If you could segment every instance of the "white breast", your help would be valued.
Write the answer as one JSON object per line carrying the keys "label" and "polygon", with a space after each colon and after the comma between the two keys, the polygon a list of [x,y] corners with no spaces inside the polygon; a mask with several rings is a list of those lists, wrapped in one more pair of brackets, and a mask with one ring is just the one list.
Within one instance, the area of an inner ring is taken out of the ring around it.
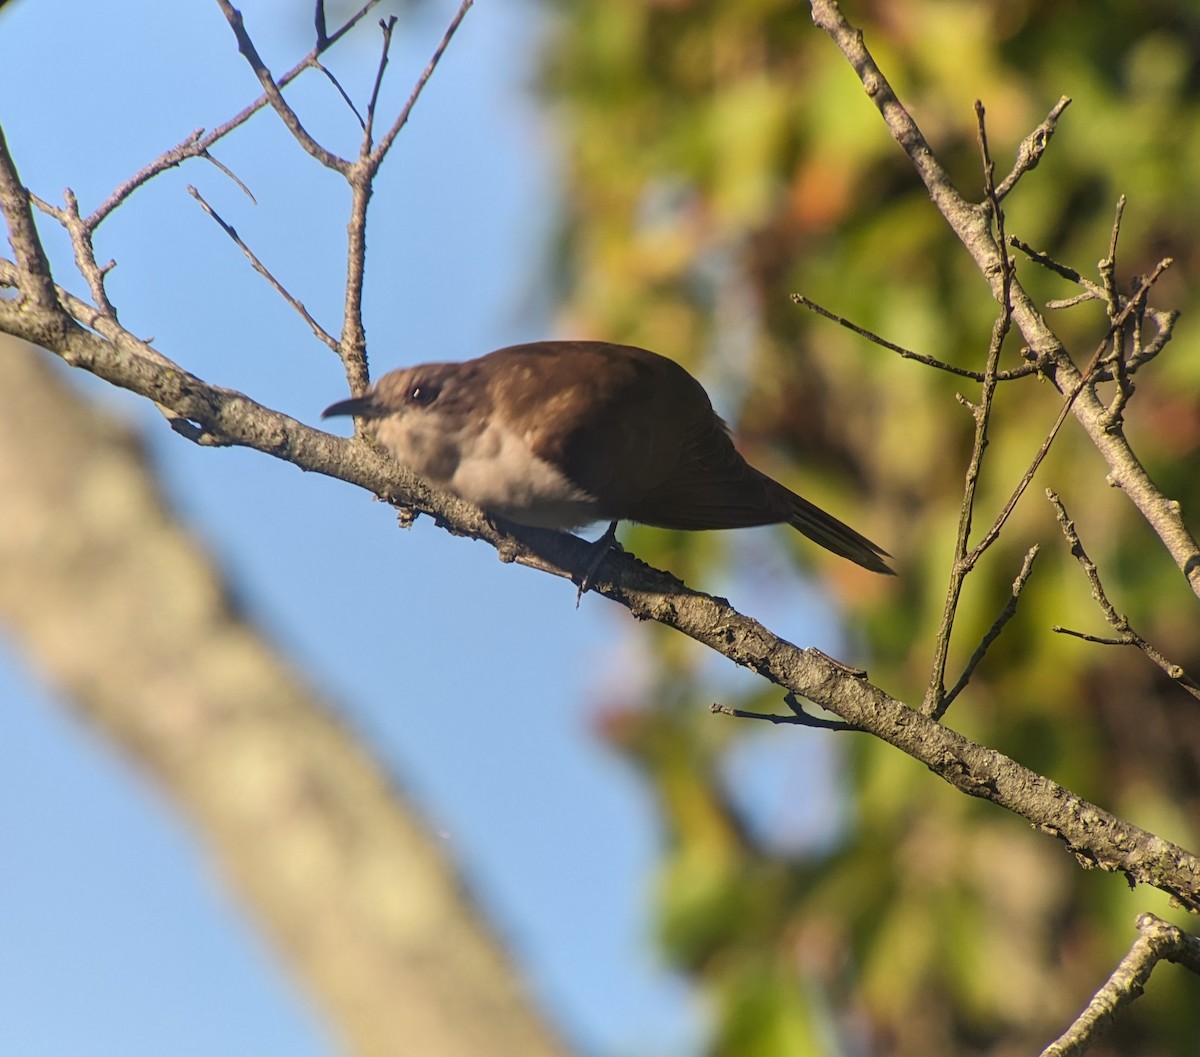
{"label": "white breast", "polygon": [[574,484],[553,465],[537,457],[531,449],[527,438],[490,421],[486,427],[467,442],[460,444],[458,466],[443,487],[488,511],[522,524],[559,529],[576,528],[600,519],[594,498]]}
{"label": "white breast", "polygon": [[479,430],[478,423],[453,423],[438,415],[415,412],[384,417],[377,422],[377,438],[395,458],[434,485],[453,493],[494,514],[522,524],[557,529],[577,528],[601,519],[593,497],[573,484],[554,466],[534,455],[527,437],[490,421]]}

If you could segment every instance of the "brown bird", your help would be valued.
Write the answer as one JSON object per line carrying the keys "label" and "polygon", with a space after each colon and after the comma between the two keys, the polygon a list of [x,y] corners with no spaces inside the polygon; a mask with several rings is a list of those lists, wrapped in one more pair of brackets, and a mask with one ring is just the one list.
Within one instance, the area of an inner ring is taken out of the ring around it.
{"label": "brown bird", "polygon": [[397,460],[434,485],[519,524],[566,530],[603,520],[610,521],[609,538],[621,519],[669,529],[705,530],[787,523],[821,546],[877,573],[891,574],[884,549],[755,468],[739,454],[701,384],[676,362],[642,348],[592,341],[546,341],[508,347],[466,362],[425,364],[393,371],[381,377],[367,394],[330,405],[321,416],[354,415],[371,420],[376,438]]}

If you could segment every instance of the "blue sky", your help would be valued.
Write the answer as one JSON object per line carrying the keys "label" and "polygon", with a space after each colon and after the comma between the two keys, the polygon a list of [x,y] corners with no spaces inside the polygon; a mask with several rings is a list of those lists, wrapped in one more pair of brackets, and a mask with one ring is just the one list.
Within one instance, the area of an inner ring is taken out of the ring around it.
{"label": "blue sky", "polygon": [[[634,696],[640,666],[638,628],[621,610],[592,595],[576,612],[572,585],[498,562],[490,547],[446,535],[424,519],[405,534],[368,494],[247,451],[198,449],[175,436],[145,403],[73,374],[89,393],[141,425],[169,496],[212,548],[247,608],[416,796],[530,977],[548,1013],[588,1052],[607,1055],[693,1053],[703,1028],[703,1004],[658,965],[649,935],[657,827],[636,774],[592,736],[594,712],[606,695]],[[0,733],[9,749],[0,776],[0,1038],[5,1052],[73,1055],[335,1053],[332,1036],[148,780],[98,741],[0,639]],[[365,312],[374,373],[402,363],[469,357],[512,342],[555,335],[552,306],[536,293],[555,218],[554,138],[531,98],[542,23],[533,4],[482,2],[469,15],[387,164],[372,205]],[[213,167],[197,162],[154,181],[103,227],[98,252],[119,262],[110,289],[126,324],[194,372],[309,422],[346,391],[340,366],[185,193],[193,182],[330,331],[340,325],[347,195],[338,179],[314,165],[267,112],[214,151],[256,194],[256,206]],[[87,211],[122,179],[198,126],[215,126],[256,95],[256,86],[215,3],[123,0],[71,7],[19,0],[0,13],[0,118],[26,184],[53,201],[70,185]],[[792,739],[753,737],[730,763],[750,809],[787,839],[831,825],[816,790],[828,787],[828,739],[804,734]],[[451,8],[432,2],[401,18],[382,113],[395,113],[440,36]],[[280,73],[310,48],[308,5],[247,0],[241,9],[267,63]],[[357,147],[357,125],[326,80],[309,74],[290,96],[313,132],[344,154]],[[799,641],[838,647],[819,597],[771,592],[755,612]],[[379,33],[365,27],[328,60],[354,99],[364,99],[374,73]],[[741,577],[743,593],[788,575],[767,534],[743,533],[749,554],[780,566]],[[78,293],[64,241],[44,225],[60,279]],[[715,666],[718,687],[744,678]],[[744,599],[730,582],[702,586]]]}

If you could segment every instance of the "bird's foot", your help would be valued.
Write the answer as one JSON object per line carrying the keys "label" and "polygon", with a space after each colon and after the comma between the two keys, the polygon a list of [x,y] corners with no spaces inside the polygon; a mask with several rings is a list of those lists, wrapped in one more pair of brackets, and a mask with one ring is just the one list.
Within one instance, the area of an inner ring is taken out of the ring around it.
{"label": "bird's foot", "polygon": [[579,584],[575,608],[579,608],[583,594],[591,587],[593,578],[608,555],[612,551],[623,552],[623,548],[615,536],[618,522],[614,520],[609,525],[604,534],[591,545],[593,549],[593,557]]}

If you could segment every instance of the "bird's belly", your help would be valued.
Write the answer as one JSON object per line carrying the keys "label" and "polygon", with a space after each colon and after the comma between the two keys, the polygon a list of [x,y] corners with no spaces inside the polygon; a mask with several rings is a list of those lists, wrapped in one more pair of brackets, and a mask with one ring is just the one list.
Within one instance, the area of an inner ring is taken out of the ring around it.
{"label": "bird's belly", "polygon": [[444,487],[489,512],[524,525],[560,529],[577,528],[600,519],[595,499],[572,482],[554,465],[540,458],[532,451],[526,437],[490,423],[471,443],[460,447],[458,465]]}

